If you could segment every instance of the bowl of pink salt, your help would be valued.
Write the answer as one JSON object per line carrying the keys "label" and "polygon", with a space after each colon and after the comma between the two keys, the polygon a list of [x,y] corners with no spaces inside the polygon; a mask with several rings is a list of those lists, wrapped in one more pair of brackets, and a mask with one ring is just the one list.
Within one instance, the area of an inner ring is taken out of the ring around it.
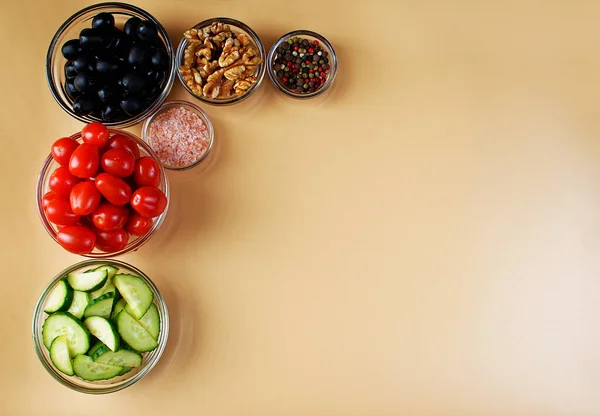
{"label": "bowl of pink salt", "polygon": [[166,169],[179,170],[185,170],[195,167],[207,158],[213,145],[214,139],[214,131],[211,121],[203,110],[194,104],[183,101],[168,101],[158,111],[146,120],[142,129],[142,138],[153,150],[159,160]]}

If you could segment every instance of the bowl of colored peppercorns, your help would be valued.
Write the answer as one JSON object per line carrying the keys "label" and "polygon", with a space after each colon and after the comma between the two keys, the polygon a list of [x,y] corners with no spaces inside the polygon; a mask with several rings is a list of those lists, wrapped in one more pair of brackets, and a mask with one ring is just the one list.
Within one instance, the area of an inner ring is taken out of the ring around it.
{"label": "bowl of colored peppercorns", "polygon": [[306,30],[299,30],[285,34],[276,41],[270,50],[268,56],[268,74],[274,86],[280,91],[293,98],[312,98],[325,92],[334,82],[337,70],[337,57],[331,44],[320,34]]}

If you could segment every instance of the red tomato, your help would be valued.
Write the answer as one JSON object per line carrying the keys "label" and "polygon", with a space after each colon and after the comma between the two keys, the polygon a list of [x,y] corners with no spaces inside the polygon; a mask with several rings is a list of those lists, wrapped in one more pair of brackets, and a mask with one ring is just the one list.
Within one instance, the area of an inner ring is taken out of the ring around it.
{"label": "red tomato", "polygon": [[83,181],[74,186],[70,195],[70,202],[71,208],[75,214],[83,216],[92,214],[99,206],[101,201],[102,196],[92,181]]}
{"label": "red tomato", "polygon": [[142,216],[134,211],[130,213],[129,218],[125,226],[126,231],[131,234],[137,236],[142,236],[147,234],[153,226],[153,222],[151,218],[147,218]]}
{"label": "red tomato", "polygon": [[52,156],[56,162],[63,166],[68,166],[70,158],[75,149],[79,146],[78,142],[68,137],[64,137],[59,139],[54,142],[52,146],[51,151]]}
{"label": "red tomato", "polygon": [[95,245],[99,250],[110,253],[118,251],[122,249],[127,245],[129,237],[127,232],[122,228],[118,228],[113,230],[107,231],[101,230],[97,230],[96,235],[96,243]]}
{"label": "red tomato", "polygon": [[101,158],[101,165],[104,171],[118,177],[123,178],[130,176],[134,171],[136,159],[132,153],[125,149],[118,148],[116,149],[110,149],[103,154]]}
{"label": "red tomato", "polygon": [[134,192],[131,200],[131,204],[134,210],[142,216],[149,218],[153,218],[163,213],[167,205],[167,199],[163,192],[157,188],[151,187],[141,187]]}
{"label": "red tomato", "polygon": [[107,128],[102,123],[98,122],[93,122],[86,125],[83,129],[81,133],[82,138],[85,143],[92,145],[96,147],[101,148],[107,144],[110,134]]}
{"label": "red tomato", "polygon": [[42,207],[44,211],[52,200],[58,199],[62,199],[60,195],[53,191],[50,191],[45,194],[44,195],[42,199]]}
{"label": "red tomato", "polygon": [[65,166],[60,166],[52,173],[49,179],[49,186],[50,190],[54,192],[61,197],[68,198],[73,187],[80,181],[77,177],[70,173],[69,169]]}
{"label": "red tomato", "polygon": [[137,160],[135,165],[134,178],[136,183],[139,187],[143,187],[147,186],[152,187],[158,187],[160,183],[160,173],[158,165],[155,160],[151,157],[142,157]]}
{"label": "red tomato", "polygon": [[122,206],[118,206],[108,203],[102,203],[92,215],[93,224],[100,230],[108,231],[123,227],[127,221],[129,213],[129,209]]}
{"label": "red tomato", "polygon": [[122,149],[129,150],[134,156],[137,160],[140,156],[140,152],[137,143],[131,138],[121,134],[116,134],[110,138],[108,142],[108,148],[113,149],[119,148]]}
{"label": "red tomato", "polygon": [[62,247],[71,252],[77,254],[87,254],[92,252],[96,241],[96,236],[93,231],[80,225],[72,225],[63,227],[57,234],[57,240]]}
{"label": "red tomato", "polygon": [[84,226],[84,227],[89,229],[95,232],[97,231],[97,229],[92,221],[91,216],[85,216],[81,217],[78,223],[78,225]]}
{"label": "red tomato", "polygon": [[62,199],[55,199],[49,203],[45,211],[47,219],[51,222],[58,225],[74,225],[80,220],[80,216],[74,213],[71,209],[70,203],[66,200]]}
{"label": "red tomato", "polygon": [[71,157],[69,163],[69,171],[78,178],[88,178],[93,176],[97,172],[99,165],[99,152],[97,147],[87,143],[82,143],[76,148]]}
{"label": "red tomato", "polygon": [[130,186],[122,179],[116,177],[108,173],[102,173],[97,176],[95,183],[97,188],[104,197],[111,203],[115,205],[126,205],[130,200],[132,193]]}

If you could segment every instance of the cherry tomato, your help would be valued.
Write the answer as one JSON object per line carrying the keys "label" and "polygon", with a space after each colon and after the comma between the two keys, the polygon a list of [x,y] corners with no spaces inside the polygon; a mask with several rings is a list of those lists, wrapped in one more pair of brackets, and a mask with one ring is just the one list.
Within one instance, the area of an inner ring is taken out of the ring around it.
{"label": "cherry tomato", "polygon": [[51,222],[55,224],[62,225],[74,225],[80,220],[80,216],[74,213],[71,209],[69,201],[62,199],[55,199],[49,203],[45,211],[47,219]]}
{"label": "cherry tomato", "polygon": [[75,176],[81,178],[88,178],[93,176],[97,172],[99,165],[99,155],[98,148],[88,143],[82,143],[76,148],[71,157],[69,163],[69,171]]}
{"label": "cherry tomato", "polygon": [[118,206],[108,203],[102,203],[92,215],[92,219],[94,226],[100,230],[108,231],[123,227],[127,221],[129,213],[129,209],[122,206]]}
{"label": "cherry tomato", "polygon": [[71,225],[63,227],[57,234],[57,239],[60,245],[67,250],[76,254],[86,254],[91,253],[95,245],[96,239],[96,235],[92,230],[80,225]]}
{"label": "cherry tomato", "polygon": [[91,216],[82,216],[79,221],[78,224],[95,232],[97,231],[97,229],[94,224],[91,218]]}
{"label": "cherry tomato", "polygon": [[134,171],[136,159],[132,153],[125,149],[118,148],[114,149],[110,149],[103,154],[101,158],[101,163],[102,169],[106,172],[118,177],[123,178],[130,176]]}
{"label": "cherry tomato", "polygon": [[42,199],[42,206],[43,210],[45,210],[51,201],[57,199],[64,199],[54,191],[50,191],[45,194],[44,195]]}
{"label": "cherry tomato", "polygon": [[73,187],[80,181],[77,177],[70,173],[69,169],[65,166],[60,166],[52,173],[49,179],[49,186],[50,190],[54,192],[61,197],[68,198]]}
{"label": "cherry tomato", "polygon": [[122,179],[116,177],[108,173],[102,173],[97,176],[95,183],[97,188],[104,197],[111,203],[115,205],[126,205],[130,200],[132,193],[130,186]]}
{"label": "cherry tomato", "polygon": [[160,183],[160,173],[158,165],[156,161],[151,157],[144,157],[137,159],[135,166],[134,177],[136,184],[140,187],[158,187]]}
{"label": "cherry tomato", "polygon": [[116,134],[108,140],[108,148],[112,149],[116,149],[118,148],[128,150],[133,154],[137,160],[140,156],[140,152],[137,143],[132,139],[124,135],[120,134]]}
{"label": "cherry tomato", "polygon": [[75,149],[79,146],[78,142],[68,137],[64,137],[57,140],[53,143],[51,150],[52,156],[56,162],[63,166],[68,166],[70,158]]}
{"label": "cherry tomato", "polygon": [[97,230],[96,235],[96,243],[95,245],[99,250],[110,253],[118,251],[122,249],[127,245],[129,237],[127,232],[122,228],[118,228],[113,230],[108,231],[102,230]]}
{"label": "cherry tomato", "polygon": [[141,187],[134,192],[131,201],[131,205],[136,212],[142,216],[149,218],[155,217],[163,213],[167,205],[167,199],[163,192],[157,188],[151,187]]}
{"label": "cherry tomato", "polygon": [[92,145],[98,148],[102,148],[107,144],[110,134],[107,128],[102,123],[98,122],[93,122],[86,125],[83,129],[81,133],[82,138],[85,143]]}
{"label": "cherry tomato", "polygon": [[99,206],[101,201],[102,196],[92,181],[83,181],[74,186],[70,194],[70,202],[71,208],[75,214],[83,216],[92,214]]}
{"label": "cherry tomato", "polygon": [[153,226],[153,222],[151,218],[147,218],[142,216],[134,211],[130,213],[129,218],[125,226],[126,231],[131,234],[137,236],[142,236],[147,234]]}

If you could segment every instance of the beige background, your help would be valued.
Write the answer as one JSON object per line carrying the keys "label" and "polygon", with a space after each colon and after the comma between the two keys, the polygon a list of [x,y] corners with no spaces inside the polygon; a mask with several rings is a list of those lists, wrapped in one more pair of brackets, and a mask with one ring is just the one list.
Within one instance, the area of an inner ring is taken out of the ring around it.
{"label": "beige background", "polygon": [[[218,144],[210,164],[186,173],[171,173],[172,205],[163,228],[141,251],[122,257],[148,273],[162,290],[171,312],[171,335],[163,359],[144,380],[124,391],[101,398],[75,393],[53,381],[37,360],[30,337],[30,320],[36,299],[52,275],[81,258],[61,250],[43,230],[35,211],[34,188],[38,171],[54,140],[82,128],[55,104],[45,83],[44,58],[50,39],[63,20],[88,3],[83,1],[28,2],[3,0],[0,21],[2,58],[0,183],[3,194],[0,209],[2,288],[0,292],[0,414],[7,415],[169,415],[600,415],[600,56],[599,1],[323,1],[137,1],[164,24],[176,44],[182,31],[202,19],[221,15],[238,18],[257,30],[267,48],[282,33],[305,26],[329,37],[339,54],[340,70],[336,84],[325,97],[302,103],[279,95],[266,79],[257,94],[240,105],[224,108],[205,107],[215,124]],[[191,98],[176,84],[171,98]]]}

